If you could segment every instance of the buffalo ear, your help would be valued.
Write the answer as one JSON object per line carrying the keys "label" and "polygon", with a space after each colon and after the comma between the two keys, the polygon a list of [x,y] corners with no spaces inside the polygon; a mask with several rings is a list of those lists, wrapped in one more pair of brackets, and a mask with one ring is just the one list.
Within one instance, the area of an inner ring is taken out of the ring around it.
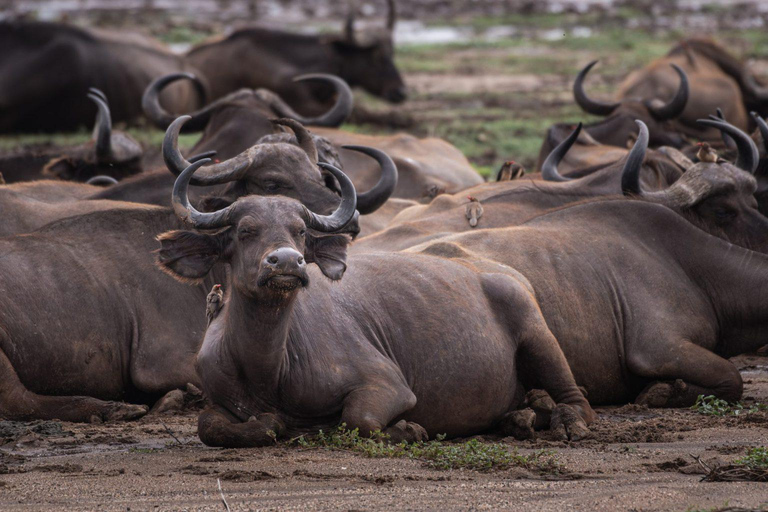
{"label": "buffalo ear", "polygon": [[73,161],[68,157],[61,157],[50,160],[43,168],[42,174],[52,176],[59,179],[68,181],[74,179],[77,167]]}
{"label": "buffalo ear", "polygon": [[316,263],[326,277],[332,280],[340,280],[345,272],[346,268],[347,247],[351,240],[350,236],[341,234],[327,235],[322,235],[308,234],[306,238],[305,258],[308,263]]}
{"label": "buffalo ear", "polygon": [[189,231],[176,230],[161,234],[157,239],[161,244],[161,248],[156,251],[156,262],[160,269],[182,281],[195,281],[203,278],[223,255],[229,239],[229,230],[214,235],[202,234]]}

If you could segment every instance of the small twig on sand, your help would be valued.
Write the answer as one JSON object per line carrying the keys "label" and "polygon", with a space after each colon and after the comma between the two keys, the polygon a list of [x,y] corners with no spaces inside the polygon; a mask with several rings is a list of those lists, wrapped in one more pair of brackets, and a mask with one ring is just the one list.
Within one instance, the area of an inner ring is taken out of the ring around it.
{"label": "small twig on sand", "polygon": [[220,479],[217,478],[218,490],[219,488],[221,499],[227,512],[231,512],[231,510],[227,502],[223,492],[221,484]]}
{"label": "small twig on sand", "polygon": [[184,445],[183,444],[179,439],[167,425],[162,421],[160,421],[160,422],[166,430],[171,437],[180,445]]}

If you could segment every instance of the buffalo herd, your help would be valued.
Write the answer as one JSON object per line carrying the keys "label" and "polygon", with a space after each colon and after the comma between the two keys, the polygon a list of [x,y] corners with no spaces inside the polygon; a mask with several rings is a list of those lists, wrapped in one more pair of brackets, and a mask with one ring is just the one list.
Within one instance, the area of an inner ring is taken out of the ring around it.
{"label": "buffalo herd", "polygon": [[[0,209],[0,417],[13,420],[56,419],[78,422],[133,420],[181,389],[202,390],[207,403],[198,420],[198,437],[210,446],[249,447],[341,425],[368,436],[381,432],[397,443],[492,432],[525,437],[548,427],[571,441],[588,437],[595,406],[636,402],[651,407],[688,407],[704,394],[736,402],[744,392],[740,373],[728,358],[768,345],[768,304],[761,291],[768,264],[768,90],[746,65],[710,39],[680,41],[667,55],[628,75],[611,102],[588,93],[592,61],[573,79],[573,99],[585,112],[605,118],[590,124],[555,124],[545,133],[535,173],[509,162],[487,183],[458,149],[442,139],[358,134],[341,127],[355,109],[351,87],[359,87],[394,104],[407,100],[406,86],[393,61],[394,0],[389,0],[384,27],[359,30],[351,14],[341,34],[302,35],[262,28],[244,28],[178,55],[148,38],[52,23],[5,20],[0,25],[0,133],[58,132],[94,125],[90,142],[48,151],[43,165],[1,162]],[[161,148],[149,148],[115,127],[149,123],[166,131]],[[179,149],[180,133],[201,134],[193,148]],[[145,153],[160,149],[162,164]]]}

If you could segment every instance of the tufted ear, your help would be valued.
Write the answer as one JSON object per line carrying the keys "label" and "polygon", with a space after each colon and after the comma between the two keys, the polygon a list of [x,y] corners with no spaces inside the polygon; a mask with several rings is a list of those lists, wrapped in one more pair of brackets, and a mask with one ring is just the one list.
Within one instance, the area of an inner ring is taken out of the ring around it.
{"label": "tufted ear", "polygon": [[316,263],[326,277],[332,280],[340,280],[345,272],[346,268],[347,247],[352,239],[347,235],[336,234],[330,235],[324,235],[308,234],[306,238],[305,258],[308,263]]}
{"label": "tufted ear", "polygon": [[204,234],[188,231],[177,230],[164,233],[157,237],[162,247],[156,252],[156,264],[165,272],[182,281],[202,279],[225,252],[230,240],[229,229],[214,235]]}

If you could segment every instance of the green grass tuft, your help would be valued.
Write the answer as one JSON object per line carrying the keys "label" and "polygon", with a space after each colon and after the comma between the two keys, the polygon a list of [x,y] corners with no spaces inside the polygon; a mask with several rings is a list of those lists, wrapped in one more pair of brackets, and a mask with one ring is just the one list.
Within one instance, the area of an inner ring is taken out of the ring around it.
{"label": "green grass tuft", "polygon": [[756,403],[748,407],[740,402],[730,403],[725,400],[717,398],[713,395],[704,396],[699,394],[695,404],[690,408],[701,414],[713,416],[736,416],[755,413],[761,411],[768,410],[768,404]]}
{"label": "green grass tuft", "polygon": [[501,443],[485,443],[475,439],[458,443],[446,443],[443,436],[438,436],[436,440],[425,442],[392,444],[388,442],[388,436],[379,432],[370,438],[360,436],[357,429],[349,430],[344,425],[327,432],[321,431],[316,435],[299,437],[291,442],[306,448],[319,448],[350,451],[362,454],[367,457],[376,458],[405,458],[423,461],[430,468],[445,470],[452,469],[466,469],[478,471],[503,470],[515,467],[538,471],[544,473],[558,473],[562,468],[552,453],[543,450],[527,455],[523,455]]}
{"label": "green grass tuft", "polygon": [[735,464],[739,464],[747,466],[753,469],[768,469],[768,447],[756,447],[749,450],[745,456],[735,461]]}

